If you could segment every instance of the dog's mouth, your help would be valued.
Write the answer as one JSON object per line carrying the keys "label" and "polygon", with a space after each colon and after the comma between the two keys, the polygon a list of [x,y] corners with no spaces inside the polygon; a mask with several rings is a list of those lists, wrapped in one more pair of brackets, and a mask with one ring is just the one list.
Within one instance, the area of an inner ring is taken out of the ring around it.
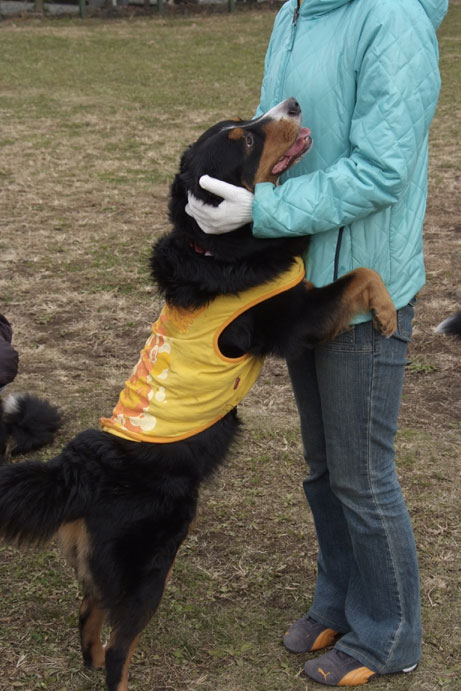
{"label": "dog's mouth", "polygon": [[275,175],[280,175],[302,157],[312,146],[312,138],[310,129],[303,127],[301,127],[298,132],[295,142],[291,146],[277,161],[271,171]]}

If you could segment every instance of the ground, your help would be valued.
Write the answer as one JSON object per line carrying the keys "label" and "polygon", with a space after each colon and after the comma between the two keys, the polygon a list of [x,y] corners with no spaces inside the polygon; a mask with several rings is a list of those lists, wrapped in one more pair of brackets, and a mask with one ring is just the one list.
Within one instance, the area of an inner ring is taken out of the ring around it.
{"label": "ground", "polygon": [[[14,324],[14,342],[21,355],[20,374],[10,389],[41,393],[60,406],[66,423],[55,444],[39,456],[50,459],[74,434],[110,412],[160,305],[148,275],[147,260],[153,240],[169,228],[167,213],[168,188],[183,148],[213,121],[233,115],[250,116],[257,103],[265,48],[273,20],[273,11],[218,16],[100,20],[9,20],[0,24],[0,58],[5,69],[0,78],[0,201],[1,309]],[[301,488],[304,471],[295,406],[284,363],[269,359],[259,381],[240,409],[246,427],[225,469],[203,490],[198,525],[180,552],[174,574],[158,614],[143,636],[132,664],[132,691],[242,691],[302,691],[319,688],[302,677],[302,657],[288,655],[279,642],[287,625],[307,609],[315,580],[316,544]],[[437,323],[460,307],[460,243],[459,144],[460,80],[459,55],[461,7],[454,2],[439,35],[443,89],[430,141],[430,191],[424,232],[428,282],[418,298],[397,443],[398,471],[415,529],[420,559],[424,630],[423,661],[417,674],[373,681],[376,690],[455,691],[460,688],[459,644],[459,532],[460,340],[433,333]],[[22,551],[0,546],[0,689],[87,691],[104,688],[101,675],[81,668],[76,629],[78,586],[53,543],[45,551]]]}

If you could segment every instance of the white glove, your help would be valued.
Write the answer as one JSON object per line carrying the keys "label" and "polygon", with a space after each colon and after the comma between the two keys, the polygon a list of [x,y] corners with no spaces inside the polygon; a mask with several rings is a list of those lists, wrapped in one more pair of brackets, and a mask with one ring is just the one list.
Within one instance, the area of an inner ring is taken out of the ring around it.
{"label": "white glove", "polygon": [[254,194],[245,189],[205,175],[199,179],[200,186],[207,191],[223,198],[222,202],[216,207],[197,199],[192,193],[188,192],[188,203],[185,208],[187,214],[193,217],[203,232],[207,234],[222,234],[230,232],[252,221],[252,211]]}

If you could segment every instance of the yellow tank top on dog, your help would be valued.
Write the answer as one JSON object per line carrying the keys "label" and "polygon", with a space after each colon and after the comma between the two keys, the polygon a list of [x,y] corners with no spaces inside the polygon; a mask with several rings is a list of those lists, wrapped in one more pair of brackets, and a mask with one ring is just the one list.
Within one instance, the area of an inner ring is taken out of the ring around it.
{"label": "yellow tank top on dog", "polygon": [[304,265],[302,259],[296,259],[292,267],[274,280],[235,295],[226,294],[218,297],[205,307],[195,310],[179,309],[166,305],[152,328],[152,334],[148,340],[110,418],[101,418],[103,430],[130,440],[163,443],[185,439],[209,427],[223,417],[241,401],[255,382],[261,370],[264,358],[248,354],[235,358],[226,357],[220,351],[218,343],[219,336],[228,325],[241,314],[255,305],[289,289],[304,279]]}

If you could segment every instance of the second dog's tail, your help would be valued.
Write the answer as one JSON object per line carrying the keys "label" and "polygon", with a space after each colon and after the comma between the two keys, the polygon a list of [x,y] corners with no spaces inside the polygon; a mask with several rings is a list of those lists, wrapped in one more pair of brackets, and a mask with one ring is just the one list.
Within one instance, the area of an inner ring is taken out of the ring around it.
{"label": "second dog's tail", "polygon": [[67,447],[61,455],[46,463],[38,461],[27,461],[0,467],[0,535],[10,541],[21,543],[44,543],[54,535],[63,523],[74,520],[84,515],[86,506],[91,493],[88,489],[88,483],[82,477],[82,468],[77,458],[73,457],[72,450]]}
{"label": "second dog's tail", "polygon": [[440,323],[435,329],[436,333],[442,333],[451,334],[456,336],[461,337],[461,311],[457,312]]}
{"label": "second dog's tail", "polygon": [[11,445],[10,452],[13,456],[35,450],[51,442],[55,434],[62,424],[61,415],[55,406],[40,398],[26,394],[10,394],[3,403],[4,423]]}

